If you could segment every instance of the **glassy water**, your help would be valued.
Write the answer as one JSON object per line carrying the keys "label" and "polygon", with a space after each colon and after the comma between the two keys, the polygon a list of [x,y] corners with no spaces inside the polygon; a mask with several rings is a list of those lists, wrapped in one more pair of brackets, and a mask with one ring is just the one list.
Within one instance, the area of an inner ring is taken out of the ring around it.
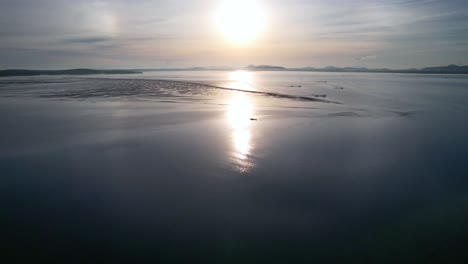
{"label": "glassy water", "polygon": [[73,260],[77,262],[120,262],[296,263],[300,262],[337,263],[408,263],[468,259],[464,249],[468,246],[468,161],[468,75],[435,75],[277,72],[147,72],[141,75],[75,77],[71,76],[0,78],[0,207],[3,254],[18,258],[31,256],[38,260]]}

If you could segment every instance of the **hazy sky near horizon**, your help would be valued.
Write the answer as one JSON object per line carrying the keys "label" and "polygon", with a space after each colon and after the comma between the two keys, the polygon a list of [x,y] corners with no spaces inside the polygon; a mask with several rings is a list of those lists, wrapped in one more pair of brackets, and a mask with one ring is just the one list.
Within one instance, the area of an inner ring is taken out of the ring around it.
{"label": "hazy sky near horizon", "polygon": [[0,68],[40,68],[49,69],[82,67],[101,68],[160,68],[203,66],[244,66],[250,64],[266,64],[292,67],[313,66],[346,66],[404,68],[456,64],[468,64],[468,3],[464,0],[356,0],[352,1],[324,0],[257,0],[267,18],[262,30],[251,43],[243,44],[232,43],[220,31],[215,19],[216,13],[223,0],[126,0],[0,0]]}

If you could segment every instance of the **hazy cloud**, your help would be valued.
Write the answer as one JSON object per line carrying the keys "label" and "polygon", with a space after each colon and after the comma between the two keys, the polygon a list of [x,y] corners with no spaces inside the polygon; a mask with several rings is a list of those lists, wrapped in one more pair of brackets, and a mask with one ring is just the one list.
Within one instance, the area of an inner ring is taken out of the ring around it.
{"label": "hazy cloud", "polygon": [[111,41],[114,39],[110,37],[84,37],[82,38],[77,38],[65,39],[64,42],[67,43],[86,43],[84,44],[93,43],[99,43],[104,42]]}
{"label": "hazy cloud", "polygon": [[[365,61],[367,66],[396,68],[457,63],[468,60],[468,14],[465,1],[417,0],[358,0],[354,1],[324,0],[309,1],[299,0],[257,0],[264,8],[267,15],[267,26],[254,44],[245,46],[236,46],[222,37],[214,20],[214,14],[221,0],[156,0],[152,1],[142,0],[131,1],[117,0],[80,0],[72,1],[50,0],[3,0],[0,11],[0,54],[6,55],[0,62],[0,68],[21,67],[27,68],[38,63],[53,68],[58,66],[57,61],[85,67],[105,66],[114,67],[108,59],[116,54],[124,58],[128,64],[144,67],[165,67],[168,61],[176,63],[170,67],[185,66],[229,65],[242,66],[250,64],[276,64],[288,66],[358,66]],[[19,51],[11,52],[12,47],[31,51],[25,57]],[[66,56],[67,51],[71,54],[80,53],[80,57]]]}
{"label": "hazy cloud", "polygon": [[377,58],[377,56],[375,55],[365,55],[367,56],[363,56],[355,58],[357,60],[364,61],[369,60],[373,60]]}

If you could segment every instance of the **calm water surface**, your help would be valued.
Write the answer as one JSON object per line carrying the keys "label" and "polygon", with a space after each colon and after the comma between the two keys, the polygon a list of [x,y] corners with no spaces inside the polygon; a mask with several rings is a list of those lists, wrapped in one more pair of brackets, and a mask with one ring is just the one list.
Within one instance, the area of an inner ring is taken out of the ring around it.
{"label": "calm water surface", "polygon": [[149,72],[136,76],[42,77],[0,78],[0,214],[2,255],[20,260],[31,257],[37,261],[85,262],[256,263],[462,263],[467,260],[468,236],[468,75],[437,75],[271,72],[218,72]]}

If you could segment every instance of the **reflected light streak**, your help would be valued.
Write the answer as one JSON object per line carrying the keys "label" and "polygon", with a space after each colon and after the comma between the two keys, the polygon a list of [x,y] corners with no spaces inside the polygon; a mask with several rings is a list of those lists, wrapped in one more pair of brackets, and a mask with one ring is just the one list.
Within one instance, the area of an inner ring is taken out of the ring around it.
{"label": "reflected light streak", "polygon": [[252,90],[251,84],[252,80],[252,76],[251,72],[245,71],[235,71],[229,73],[229,81],[231,82],[230,87],[231,88],[243,90]]}
{"label": "reflected light streak", "polygon": [[254,164],[249,160],[249,156],[252,149],[250,125],[253,112],[252,106],[245,93],[237,92],[231,100],[228,112],[228,118],[232,131],[232,136],[231,134],[233,149],[233,160],[240,172],[247,172]]}
{"label": "reflected light streak", "polygon": [[242,160],[246,160],[248,155],[250,151],[250,140],[251,136],[249,130],[234,130],[232,136],[233,142],[237,155],[235,155],[238,159]]}

